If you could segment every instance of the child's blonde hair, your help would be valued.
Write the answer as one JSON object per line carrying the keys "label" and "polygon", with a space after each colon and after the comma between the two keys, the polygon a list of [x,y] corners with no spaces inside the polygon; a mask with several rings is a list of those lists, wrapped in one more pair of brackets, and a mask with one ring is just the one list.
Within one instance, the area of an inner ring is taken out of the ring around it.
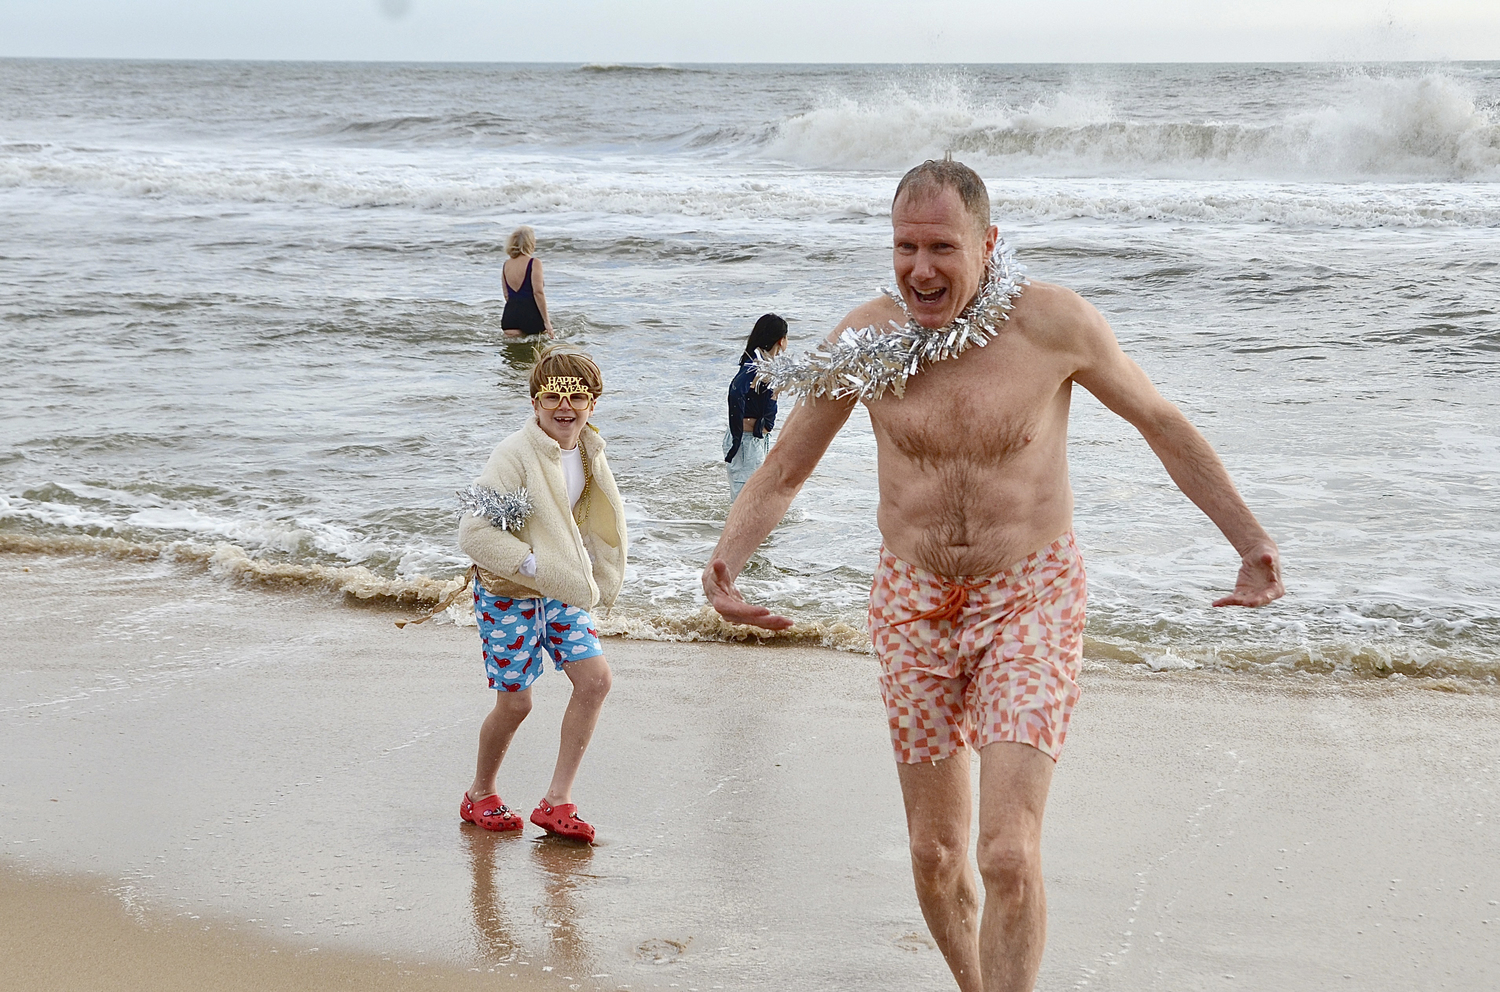
{"label": "child's blonde hair", "polygon": [[597,399],[603,392],[603,377],[598,365],[586,352],[574,346],[555,341],[546,345],[538,350],[529,378],[530,395],[534,397],[540,392],[547,379],[551,377],[576,377],[582,380],[591,394]]}
{"label": "child's blonde hair", "polygon": [[534,254],[536,243],[535,231],[531,226],[522,225],[514,230],[508,237],[506,243],[506,252],[509,257],[515,258],[525,254]]}

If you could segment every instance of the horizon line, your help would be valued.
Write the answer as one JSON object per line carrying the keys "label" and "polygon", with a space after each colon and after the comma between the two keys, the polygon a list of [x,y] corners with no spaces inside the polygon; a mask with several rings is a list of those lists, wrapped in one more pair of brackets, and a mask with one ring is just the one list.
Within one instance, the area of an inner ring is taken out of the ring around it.
{"label": "horizon line", "polygon": [[793,60],[729,61],[563,59],[535,60],[412,59],[376,58],[289,58],[267,57],[92,55],[18,55],[0,54],[0,61],[145,62],[175,62],[292,64],[496,65],[610,67],[649,69],[706,66],[957,66],[1139,65],[1288,65],[1369,64],[1500,64],[1500,59],[1471,59],[1448,57],[1414,58],[1371,58],[1339,57],[1319,59],[1127,60],[1082,59],[1078,60],[938,61],[906,61],[884,60],[822,62]]}

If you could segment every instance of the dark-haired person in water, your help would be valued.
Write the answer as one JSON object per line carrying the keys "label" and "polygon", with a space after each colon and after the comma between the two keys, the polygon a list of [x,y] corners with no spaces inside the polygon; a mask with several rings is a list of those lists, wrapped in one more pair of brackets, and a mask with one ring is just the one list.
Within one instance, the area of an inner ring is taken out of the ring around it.
{"label": "dark-haired person in water", "polygon": [[507,259],[502,265],[502,279],[506,301],[500,324],[507,337],[541,334],[552,336],[553,330],[547,308],[543,285],[543,267],[541,261],[534,257],[536,242],[534,229],[524,225],[514,230],[506,242]]}
{"label": "dark-haired person in water", "polygon": [[770,433],[774,427],[777,411],[776,399],[772,391],[755,383],[757,357],[761,355],[774,356],[786,348],[787,322],[777,314],[767,313],[758,319],[748,338],[741,356],[738,372],[730,384],[728,395],[728,428],[724,436],[723,449],[732,503],[753,473],[764,461],[770,447]]}
{"label": "dark-haired person in water", "polygon": [[[1085,598],[1083,563],[1073,539],[1066,441],[1071,390],[1079,385],[1140,431],[1179,488],[1218,526],[1240,559],[1235,589],[1214,605],[1261,606],[1283,595],[1277,546],[1241,498],[1212,447],[1122,350],[1106,320],[1077,294],[1059,286],[1027,281],[990,222],[988,193],[979,177],[960,163],[929,161],[906,173],[892,201],[893,257],[898,293],[852,310],[811,358],[763,362],[771,385],[804,396],[788,418],[778,442],[735,503],[702,581],[709,601],[725,619],[780,630],[792,622],[742,598],[734,584],[747,559],[781,518],[858,401],[865,403],[877,443],[881,550],[872,587],[869,619],[906,811],[917,896],[930,929],[963,992],[1022,992],[1033,988],[1045,940],[1045,902],[1040,856],[1041,825],[1050,782],[1079,690]],[[968,860],[972,797],[969,747],[980,753],[977,860],[984,891],[983,907]]]}

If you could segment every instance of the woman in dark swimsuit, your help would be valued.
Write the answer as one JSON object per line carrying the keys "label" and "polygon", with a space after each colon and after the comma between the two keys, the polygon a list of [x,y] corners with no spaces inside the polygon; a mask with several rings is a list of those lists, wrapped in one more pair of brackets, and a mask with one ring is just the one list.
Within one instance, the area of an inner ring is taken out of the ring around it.
{"label": "woman in dark swimsuit", "polygon": [[520,226],[510,235],[506,244],[507,259],[501,270],[506,302],[500,325],[508,338],[545,333],[550,337],[553,333],[544,295],[542,263],[533,256],[536,242],[534,230],[528,226]]}

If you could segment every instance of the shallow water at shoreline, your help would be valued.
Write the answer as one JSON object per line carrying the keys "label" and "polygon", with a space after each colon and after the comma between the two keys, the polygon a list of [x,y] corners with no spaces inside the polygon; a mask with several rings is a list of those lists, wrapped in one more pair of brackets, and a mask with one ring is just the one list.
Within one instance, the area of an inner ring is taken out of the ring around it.
{"label": "shallow water at shoreline", "polygon": [[[1360,679],[1420,679],[1441,690],[1468,692],[1471,686],[1496,685],[1494,658],[1436,630],[1429,632],[1430,647],[1415,655],[1399,636],[1401,616],[1394,617],[1384,638],[1375,633],[1354,643],[1257,646],[1254,640],[1260,629],[1254,619],[1244,622],[1248,643],[1196,645],[1184,637],[1172,644],[1173,627],[1161,621],[1148,631],[1106,629],[1096,621],[1085,636],[1085,660],[1128,664],[1154,672],[1212,670],[1243,673],[1321,675]],[[321,591],[348,605],[371,605],[402,621],[421,618],[460,581],[423,577],[389,579],[364,567],[304,565],[271,562],[232,544],[205,545],[190,543],[142,544],[110,538],[41,538],[0,534],[0,553],[163,562],[169,574],[190,582],[201,574],[230,594],[236,587],[253,596],[256,590]],[[633,640],[691,643],[705,641],[814,647],[866,654],[872,650],[866,626],[833,616],[821,619],[795,613],[794,627],[780,633],[729,624],[704,605],[695,610],[641,612],[619,607],[595,619],[601,634]],[[475,626],[465,598],[432,619],[437,625]]]}

